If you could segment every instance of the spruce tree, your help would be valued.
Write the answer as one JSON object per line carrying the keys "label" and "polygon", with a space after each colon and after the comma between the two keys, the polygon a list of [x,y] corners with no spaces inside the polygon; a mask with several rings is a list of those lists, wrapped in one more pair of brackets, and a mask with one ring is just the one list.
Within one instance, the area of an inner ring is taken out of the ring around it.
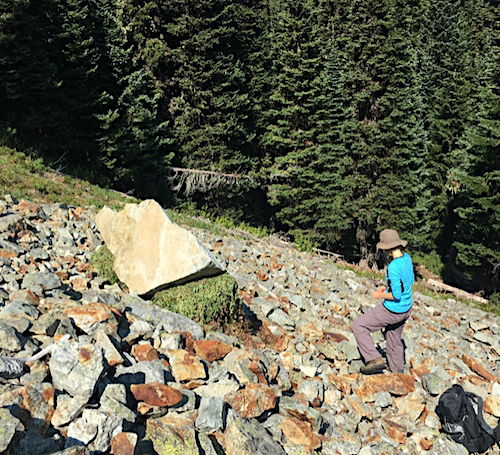
{"label": "spruce tree", "polygon": [[469,116],[475,109],[472,94],[472,86],[469,75],[472,54],[468,48],[468,42],[470,38],[470,21],[474,19],[465,5],[477,2],[464,2],[460,0],[438,0],[427,4],[423,17],[420,49],[422,92],[425,109],[425,128],[428,133],[429,143],[429,153],[424,165],[426,176],[426,191],[431,202],[426,219],[431,232],[435,233],[434,242],[438,245],[443,256],[447,254],[452,238],[449,231],[453,231],[453,219],[449,217],[450,207],[453,203],[453,194],[446,190],[449,170],[455,167],[454,157],[460,145]]}
{"label": "spruce tree", "polygon": [[[453,238],[453,246],[456,250],[456,264],[475,282],[458,280],[459,285],[468,284],[474,290],[481,288],[490,293],[500,291],[500,242],[498,234],[500,230],[500,75],[499,67],[500,61],[500,10],[496,4],[486,2],[475,7],[482,6],[483,10],[477,10],[476,20],[482,19],[475,41],[477,49],[472,49],[477,57],[474,62],[476,94],[475,98],[476,112],[471,115],[459,148],[453,155],[454,166],[448,173],[447,189],[454,195],[453,208],[457,217]],[[449,274],[448,279],[453,280],[453,276]]]}
{"label": "spruce tree", "polygon": [[260,140],[267,162],[272,163],[270,198],[271,203],[277,206],[277,217],[282,224],[291,228],[298,234],[309,230],[313,230],[317,213],[317,188],[315,181],[320,171],[317,167],[319,151],[315,138],[316,133],[313,121],[315,102],[322,87],[319,80],[323,74],[322,49],[322,30],[318,21],[319,8],[315,0],[300,3],[286,2],[270,2],[270,54],[273,64],[271,70],[274,75],[274,81],[270,89],[270,97],[262,117],[267,127]]}
{"label": "spruce tree", "polygon": [[56,75],[57,69],[50,57],[50,47],[52,43],[48,13],[50,2],[43,0],[36,2],[25,0],[1,0],[0,5],[0,73],[0,122],[6,132],[16,140],[31,146],[47,147],[54,137],[60,137],[66,130],[65,114],[60,107],[60,99],[57,94],[58,82]]}
{"label": "spruce tree", "polygon": [[123,14],[115,15],[115,2],[110,0],[100,2],[100,18],[103,25],[105,50],[101,63],[108,70],[104,73],[108,79],[103,82],[99,105],[100,113],[95,114],[100,122],[100,131],[97,135],[100,153],[99,160],[103,166],[109,179],[118,189],[145,197],[154,197],[163,203],[170,200],[167,178],[173,155],[173,139],[166,119],[162,118],[161,104],[164,100],[164,94],[158,82],[147,68],[145,63],[139,56],[138,32],[132,31],[127,34],[122,31],[127,28],[119,19]]}

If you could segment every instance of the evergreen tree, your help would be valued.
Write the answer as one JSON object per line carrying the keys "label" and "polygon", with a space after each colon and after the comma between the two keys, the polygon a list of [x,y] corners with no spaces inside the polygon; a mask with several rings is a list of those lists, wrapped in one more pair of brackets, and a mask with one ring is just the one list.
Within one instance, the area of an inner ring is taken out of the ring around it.
{"label": "evergreen tree", "polygon": [[101,2],[100,16],[104,31],[105,55],[101,63],[107,67],[108,84],[103,84],[103,90],[99,104],[101,114],[96,114],[102,128],[98,136],[100,155],[99,160],[105,168],[109,179],[122,191],[132,191],[141,196],[153,197],[164,203],[170,200],[167,178],[173,155],[173,141],[167,120],[162,119],[160,106],[164,95],[157,81],[145,67],[141,67],[142,61],[138,56],[137,32],[130,37],[123,33],[123,24],[118,18],[125,15],[115,15],[115,1]]}
{"label": "evergreen tree", "polygon": [[[461,143],[462,147],[453,154],[454,166],[448,174],[447,189],[455,195],[453,207],[457,218],[453,239],[453,245],[457,252],[456,263],[475,280],[475,289],[480,288],[484,289],[489,293],[500,290],[500,201],[500,73],[499,69],[500,57],[500,9],[495,3],[484,2],[483,13],[477,9],[476,20],[482,18],[480,31],[475,42],[478,46],[475,68],[475,86],[478,87],[476,99],[476,112],[472,115]],[[464,285],[464,280],[458,280],[458,284]]]}
{"label": "evergreen tree", "polygon": [[[165,89],[168,100],[168,111],[178,150],[174,162],[176,166],[198,170],[208,170],[223,173],[253,174],[259,167],[259,158],[252,131],[253,115],[248,86],[249,76],[243,63],[251,51],[243,47],[250,44],[254,30],[251,2],[244,0],[233,2],[225,0],[171,0],[160,5],[159,30],[168,46],[161,61],[157,61],[156,68],[171,69],[168,73],[159,71],[154,74]],[[241,199],[241,193],[252,189],[236,186],[217,189],[207,193],[199,192],[193,197],[201,204],[205,204],[208,209],[220,212],[229,210],[245,201]],[[235,210],[235,216],[242,216],[241,210]]]}
{"label": "evergreen tree", "polygon": [[340,180],[347,191],[349,203],[343,207],[348,214],[352,224],[350,243],[358,245],[357,257],[371,258],[379,231],[386,227],[397,228],[403,235],[412,233],[417,227],[417,210],[421,210],[418,197],[422,189],[419,184],[422,163],[426,155],[426,140],[421,119],[423,107],[418,91],[419,84],[415,44],[415,35],[418,25],[413,21],[421,7],[419,3],[409,5],[405,2],[391,2],[382,1],[369,4],[362,2],[346,2],[339,10],[341,29],[341,45],[350,63],[346,85],[349,89],[355,125],[350,127],[351,141],[346,161],[351,163]]}
{"label": "evergreen tree", "polygon": [[43,0],[36,2],[28,0],[1,0],[0,8],[0,123],[5,131],[10,131],[9,135],[14,135],[17,140],[32,146],[48,146],[49,139],[60,135],[65,129],[65,115],[60,106],[57,94],[58,82],[56,76],[57,68],[50,59],[49,48],[51,44],[50,25],[46,12],[49,8],[50,2]]}
{"label": "evergreen tree", "polygon": [[430,232],[434,232],[433,242],[439,246],[443,255],[447,254],[452,237],[448,233],[453,230],[453,220],[448,218],[453,196],[447,189],[447,177],[449,170],[455,167],[454,156],[460,145],[469,116],[474,109],[471,83],[469,74],[472,54],[468,48],[471,30],[470,21],[475,21],[466,5],[472,5],[477,2],[464,2],[460,0],[439,0],[427,4],[423,19],[420,47],[422,85],[422,94],[425,107],[425,129],[428,133],[429,143],[429,154],[424,164],[426,177],[426,193],[431,202],[426,217]]}
{"label": "evergreen tree", "polygon": [[261,140],[266,162],[272,163],[272,182],[270,194],[271,202],[278,208],[277,217],[281,223],[291,228],[297,233],[313,229],[317,215],[317,187],[314,183],[318,173],[319,148],[315,141],[315,126],[312,120],[314,115],[315,101],[319,96],[319,92],[323,87],[319,80],[323,74],[322,49],[324,45],[321,27],[317,20],[320,10],[315,0],[300,3],[286,2],[270,2],[270,35],[271,49],[270,53],[273,63],[274,82],[271,87],[269,101],[263,114],[266,130],[263,134]]}

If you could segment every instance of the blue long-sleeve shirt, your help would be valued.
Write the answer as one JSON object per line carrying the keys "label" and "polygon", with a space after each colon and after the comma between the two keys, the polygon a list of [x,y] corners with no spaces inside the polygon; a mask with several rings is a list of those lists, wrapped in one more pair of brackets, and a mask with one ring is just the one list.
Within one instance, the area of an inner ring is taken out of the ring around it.
{"label": "blue long-sleeve shirt", "polygon": [[383,305],[389,310],[395,313],[403,313],[409,310],[412,306],[412,286],[414,282],[414,277],[413,266],[411,258],[406,252],[401,257],[393,259],[388,266],[386,278],[387,288],[386,292],[391,292],[395,300],[384,300]]}

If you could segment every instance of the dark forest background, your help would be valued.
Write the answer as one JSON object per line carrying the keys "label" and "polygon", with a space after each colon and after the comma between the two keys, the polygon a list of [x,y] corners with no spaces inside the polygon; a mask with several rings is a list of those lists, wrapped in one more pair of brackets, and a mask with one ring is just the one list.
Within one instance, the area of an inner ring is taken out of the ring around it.
{"label": "dark forest background", "polygon": [[484,0],[161,0],[0,0],[0,143],[39,154],[55,166],[99,184],[143,197],[154,198],[165,206],[188,205],[215,214],[282,232],[327,250],[339,252],[351,260],[373,259],[379,231],[395,227],[421,257],[436,258],[446,264],[446,281],[474,291],[482,288],[488,294],[499,292],[500,242],[500,2]]}

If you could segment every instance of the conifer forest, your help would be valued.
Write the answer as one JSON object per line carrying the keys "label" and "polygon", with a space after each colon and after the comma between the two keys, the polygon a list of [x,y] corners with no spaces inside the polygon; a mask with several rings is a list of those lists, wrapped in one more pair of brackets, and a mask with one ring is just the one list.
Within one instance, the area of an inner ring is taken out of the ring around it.
{"label": "conifer forest", "polygon": [[385,228],[396,228],[415,253],[439,257],[448,267],[448,282],[491,295],[500,292],[500,2],[491,0],[145,0],[0,0],[0,144],[35,153],[67,172],[142,198],[154,198],[165,206],[188,206],[257,226],[264,226],[357,261],[373,261],[379,232]]}

